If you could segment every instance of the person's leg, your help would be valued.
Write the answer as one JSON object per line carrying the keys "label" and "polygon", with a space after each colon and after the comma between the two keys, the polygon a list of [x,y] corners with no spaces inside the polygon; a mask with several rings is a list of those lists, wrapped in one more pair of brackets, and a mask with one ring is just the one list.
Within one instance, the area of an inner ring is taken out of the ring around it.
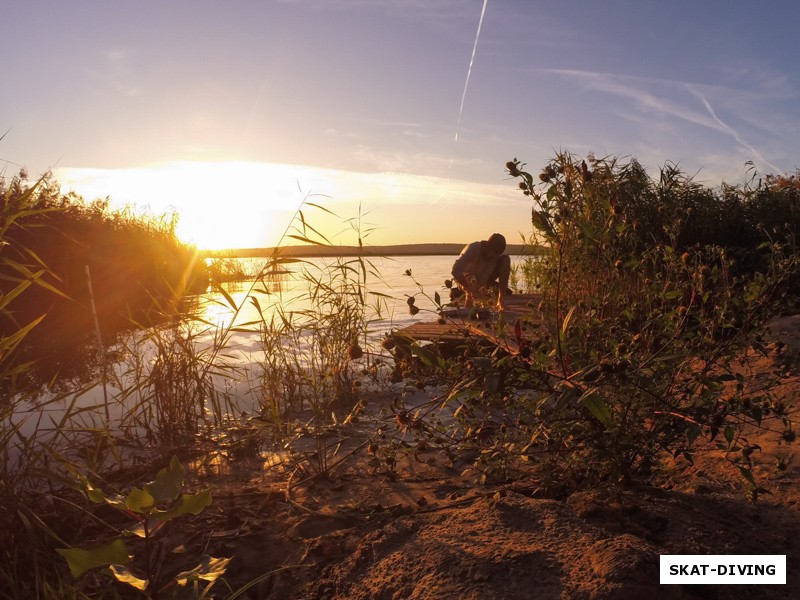
{"label": "person's leg", "polygon": [[496,261],[489,282],[490,287],[497,286],[498,294],[498,307],[503,308],[505,296],[509,291],[508,284],[510,277],[510,268],[511,270],[510,256],[506,255],[501,255]]}
{"label": "person's leg", "polygon": [[506,255],[501,255],[498,260],[498,281],[500,289],[503,293],[510,291],[508,285],[510,277],[511,267],[510,256]]}
{"label": "person's leg", "polygon": [[503,292],[508,291],[508,284],[510,277],[511,264],[509,255],[501,255],[496,261],[492,272],[488,281],[488,286],[494,287],[496,284]]}

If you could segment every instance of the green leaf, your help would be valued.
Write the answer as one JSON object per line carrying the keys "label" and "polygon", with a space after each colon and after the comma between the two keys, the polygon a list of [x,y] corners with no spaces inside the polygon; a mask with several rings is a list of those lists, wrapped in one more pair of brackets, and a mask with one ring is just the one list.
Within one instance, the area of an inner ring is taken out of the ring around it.
{"label": "green leaf", "polygon": [[168,467],[159,471],[154,482],[145,485],[145,490],[154,498],[156,505],[165,502],[170,502],[178,498],[181,492],[183,479],[185,472],[177,457],[173,456]]}
{"label": "green leaf", "polygon": [[110,569],[117,580],[127,584],[143,592],[147,587],[150,582],[146,579],[142,579],[136,576],[124,565],[110,565]]}
{"label": "green leaf", "polygon": [[125,504],[128,510],[138,513],[147,513],[155,506],[156,502],[152,495],[146,491],[139,488],[133,487],[125,498]]}
{"label": "green leaf", "polygon": [[162,511],[156,510],[153,515],[163,521],[167,521],[186,514],[198,515],[205,508],[210,505],[212,499],[210,489],[195,495],[185,495],[181,496],[176,506],[168,510]]}
{"label": "green leaf", "polygon": [[552,228],[548,220],[546,211],[537,211],[533,210],[532,213],[532,223],[535,228],[541,231],[551,237],[555,237],[555,233]]}
{"label": "green leaf", "polygon": [[230,308],[235,311],[239,309],[238,308],[234,300],[227,291],[220,283],[212,282],[215,291],[221,294],[227,303]]}
{"label": "green leaf", "polygon": [[90,501],[96,503],[103,503],[109,501],[102,489],[94,486],[88,478],[78,473],[77,478],[81,485],[82,491],[85,492]]}
{"label": "green leaf", "polygon": [[154,535],[163,525],[163,521],[154,517],[150,517],[136,523],[133,527],[129,528],[124,531],[125,534],[132,535],[143,539]]}
{"label": "green leaf", "polygon": [[733,441],[735,433],[733,428],[731,425],[727,425],[729,426],[726,426],[723,433],[724,437],[728,443],[730,445]]}
{"label": "green leaf", "polygon": [[91,569],[113,565],[123,565],[128,563],[130,559],[126,545],[121,539],[117,539],[107,544],[90,550],[80,548],[62,549],[55,550],[66,559],[70,570],[74,577],[79,577]]}
{"label": "green leaf", "polygon": [[412,347],[412,353],[420,358],[421,361],[427,366],[433,368],[440,366],[437,356],[431,351],[424,347],[415,344]]}
{"label": "green leaf", "polygon": [[189,571],[184,571],[175,576],[175,580],[178,585],[184,586],[191,582],[202,580],[212,582],[223,575],[231,558],[217,558],[205,556],[195,568]]}
{"label": "green leaf", "polygon": [[13,333],[0,339],[0,354],[8,354],[23,340],[26,335],[44,319],[45,315],[42,315],[25,326],[20,328]]}
{"label": "green leaf", "polygon": [[122,511],[127,510],[127,498],[118,494],[111,496],[106,496],[104,499],[107,504]]}
{"label": "green leaf", "polygon": [[742,476],[750,483],[753,488],[757,487],[755,480],[751,471],[749,468],[741,465],[737,465],[738,468]]}
{"label": "green leaf", "polygon": [[20,283],[13,289],[2,296],[0,296],[0,310],[2,310],[15,298],[21,294],[32,284],[32,280],[25,280]]}
{"label": "green leaf", "polygon": [[596,419],[609,429],[613,424],[612,415],[607,405],[602,398],[597,392],[597,388],[591,388],[581,396],[580,401]]}

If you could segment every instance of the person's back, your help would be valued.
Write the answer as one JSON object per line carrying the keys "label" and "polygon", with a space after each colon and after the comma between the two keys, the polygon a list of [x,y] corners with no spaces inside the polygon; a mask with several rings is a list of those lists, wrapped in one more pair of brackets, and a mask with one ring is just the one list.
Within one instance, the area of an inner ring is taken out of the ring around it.
{"label": "person's back", "polygon": [[510,257],[504,254],[506,246],[506,240],[501,234],[495,233],[487,240],[472,242],[465,247],[454,263],[452,270],[453,278],[465,293],[466,297],[466,306],[472,306],[476,297],[486,295],[490,288],[498,287],[498,307],[502,310],[510,273]]}

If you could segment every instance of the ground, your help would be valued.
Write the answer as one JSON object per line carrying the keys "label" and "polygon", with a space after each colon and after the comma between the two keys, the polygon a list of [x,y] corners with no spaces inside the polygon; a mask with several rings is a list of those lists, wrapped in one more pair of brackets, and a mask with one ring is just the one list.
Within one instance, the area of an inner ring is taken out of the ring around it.
{"label": "ground", "polygon": [[[233,557],[225,579],[235,589],[250,583],[242,598],[394,599],[506,599],[539,598],[611,599],[648,598],[800,598],[800,465],[791,460],[796,446],[785,444],[774,431],[750,429],[747,441],[762,448],[753,455],[757,479],[769,492],[753,503],[745,497],[743,479],[712,444],[698,454],[693,466],[682,462],[667,463],[654,480],[626,486],[613,485],[570,493],[547,493],[523,483],[479,487],[457,464],[444,464],[421,456],[400,462],[396,478],[374,468],[360,438],[346,440],[325,479],[247,458],[197,469],[196,485],[211,485],[215,491],[212,506],[175,534],[176,559],[198,547],[215,556]],[[787,554],[788,576],[785,586],[659,586],[660,554]],[[776,321],[767,340],[787,342],[784,358],[799,366],[800,316]],[[800,394],[800,378],[795,374],[786,379],[779,392],[792,404]],[[759,358],[753,361],[754,377],[774,359]]]}

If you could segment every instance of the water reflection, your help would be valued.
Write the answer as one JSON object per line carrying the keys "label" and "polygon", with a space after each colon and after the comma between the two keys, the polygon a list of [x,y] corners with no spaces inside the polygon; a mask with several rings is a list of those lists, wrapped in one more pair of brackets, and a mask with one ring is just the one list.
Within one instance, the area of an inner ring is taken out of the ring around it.
{"label": "water reflection", "polygon": [[[366,261],[365,270],[352,259],[346,264],[334,259],[312,259],[252,283],[222,283],[223,291],[210,291],[198,298],[198,319],[222,328],[263,321],[268,322],[280,312],[300,314],[312,311],[314,298],[311,292],[316,283],[327,284],[326,275],[345,264],[348,276],[362,278],[358,283],[368,322],[381,330],[404,327],[414,322],[434,318],[436,309],[433,298],[436,293],[446,298],[444,280],[448,277],[453,258],[449,256],[421,256],[417,257],[375,257]],[[408,296],[416,296],[416,305],[423,310],[416,316],[409,315],[406,300]]]}
{"label": "water reflection", "polygon": [[[360,263],[353,259],[315,259],[296,264],[253,282],[225,283],[221,288],[185,298],[183,319],[158,327],[131,332],[125,341],[112,348],[108,377],[105,383],[110,418],[106,419],[102,383],[61,395],[50,392],[30,401],[20,402],[4,426],[17,430],[21,443],[34,437],[62,435],[66,426],[73,431],[98,432],[121,429],[127,437],[147,444],[154,434],[152,375],[161,357],[171,352],[172,335],[187,340],[191,358],[197,360],[204,388],[198,397],[204,404],[198,415],[258,413],[265,402],[264,367],[271,351],[263,336],[264,328],[272,323],[280,327],[283,318],[312,319],[317,300],[312,293],[315,282],[329,285],[332,268],[356,280],[368,328],[366,341],[377,349],[381,336],[388,330],[436,318],[435,295],[446,297],[444,284],[453,261],[452,256],[422,256],[418,257],[376,258]],[[312,354],[309,345],[315,343],[309,331],[301,331],[291,342],[294,346],[280,347],[278,352],[292,352],[299,365]],[[421,313],[411,316],[405,300],[413,295]],[[95,447],[95,438],[88,434],[72,447]],[[210,461],[208,468],[217,470],[225,468],[221,458]]]}

